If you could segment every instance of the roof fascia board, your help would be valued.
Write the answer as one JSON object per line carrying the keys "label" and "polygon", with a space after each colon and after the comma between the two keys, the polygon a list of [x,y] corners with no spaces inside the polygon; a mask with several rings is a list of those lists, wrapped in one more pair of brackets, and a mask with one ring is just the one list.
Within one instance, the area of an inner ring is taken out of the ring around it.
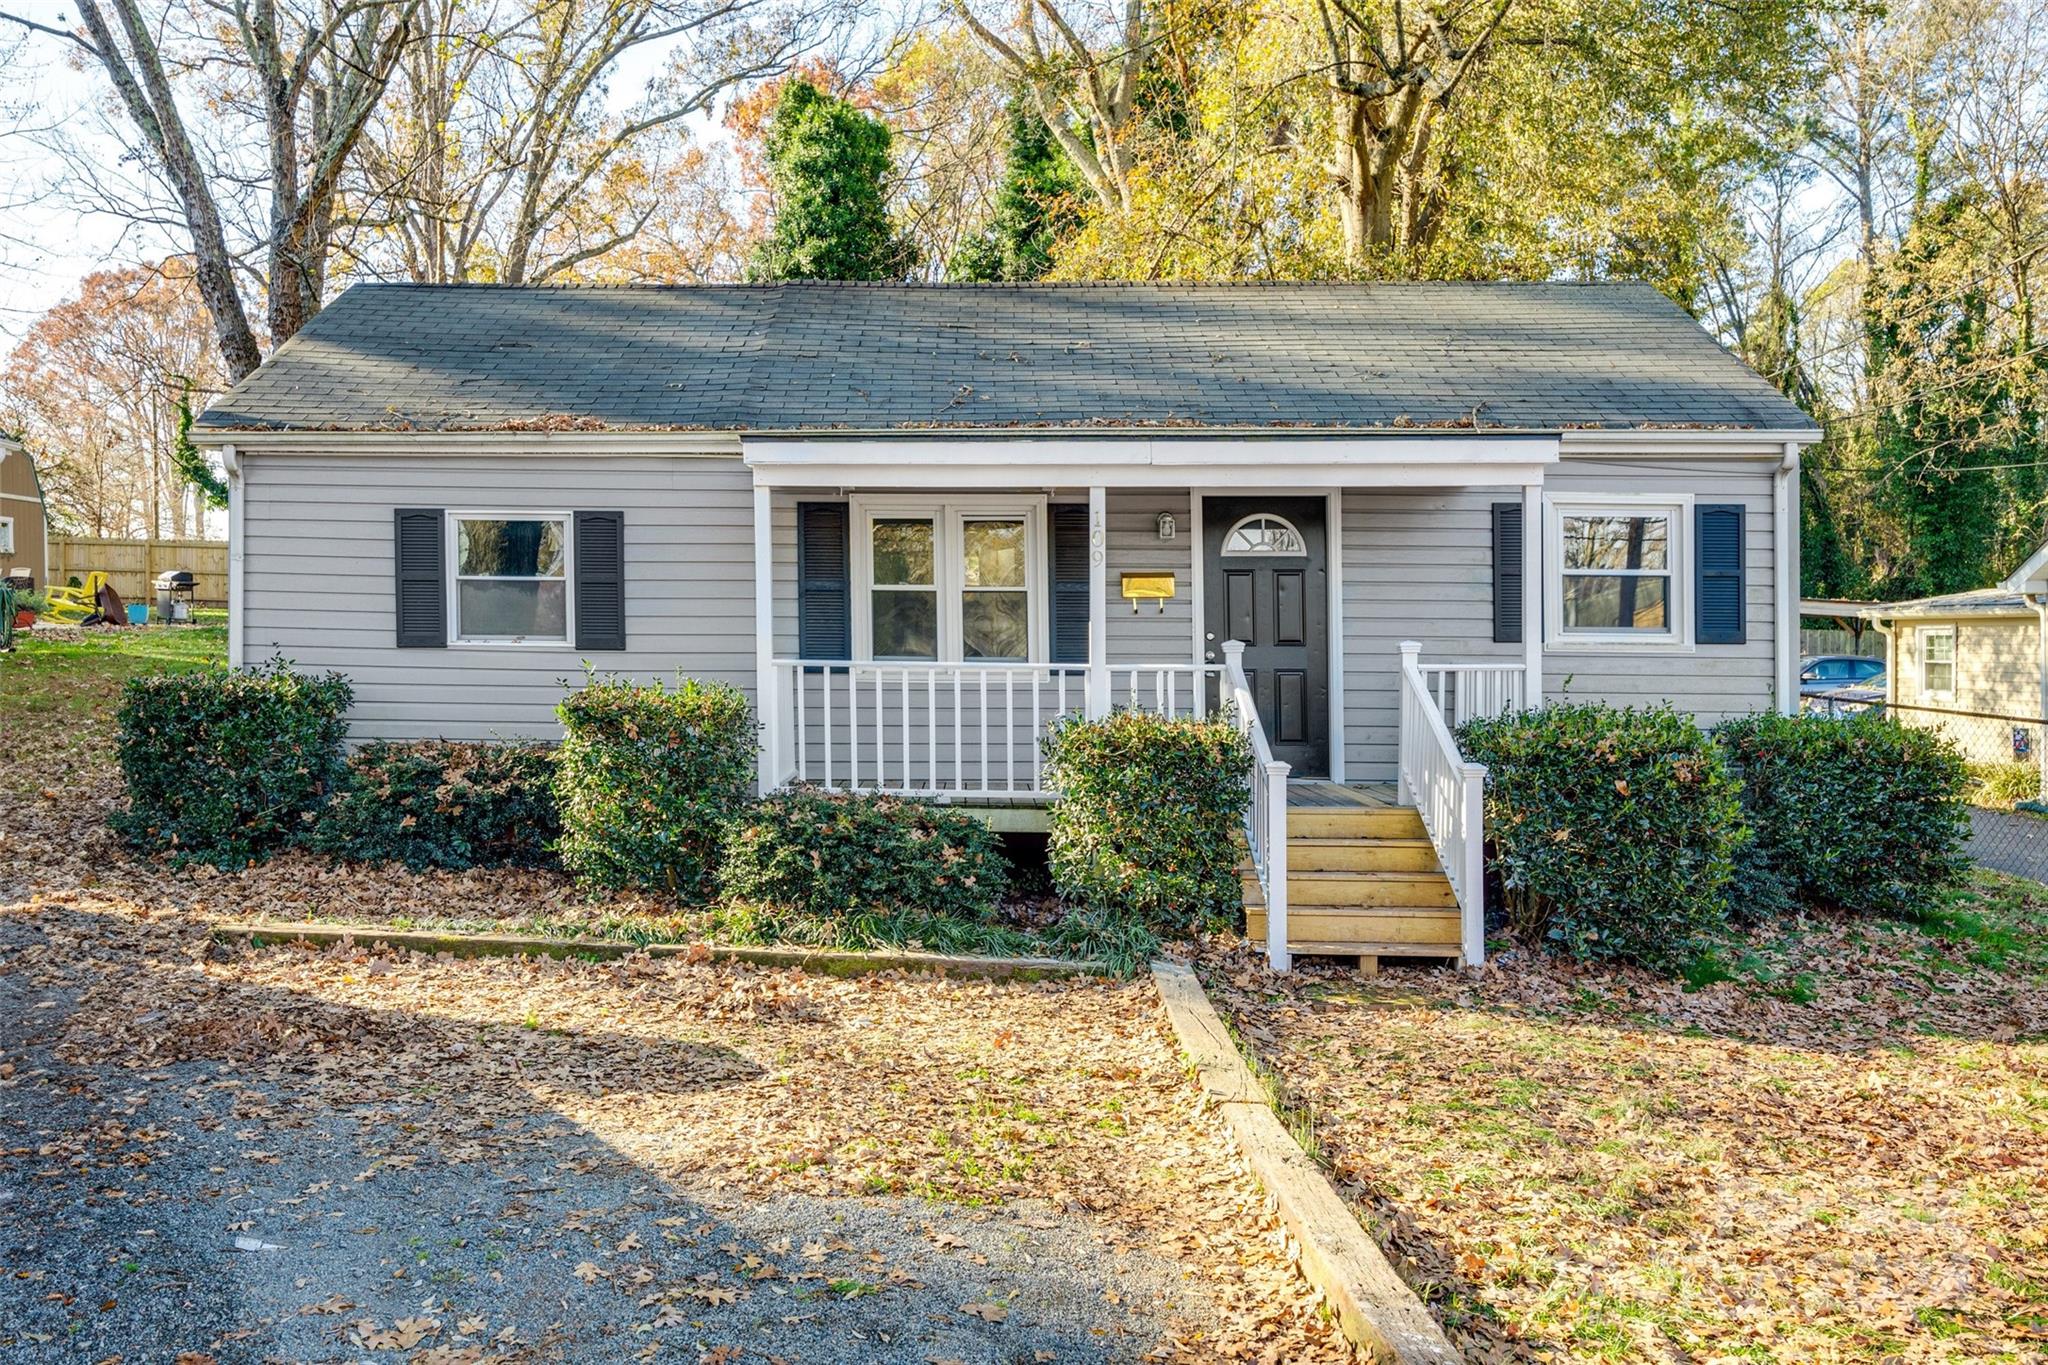
{"label": "roof fascia board", "polygon": [[1814,429],[1788,430],[1687,428],[1683,429],[1570,429],[1560,432],[1561,453],[1564,458],[1614,456],[1670,458],[1705,455],[1782,460],[1787,445],[1811,445],[1819,442],[1823,433]]}
{"label": "roof fascia board", "polygon": [[2048,544],[2044,544],[2018,569],[2004,580],[2001,586],[2008,591],[2026,593],[2038,593],[2044,590],[2048,577]]}
{"label": "roof fascia board", "polygon": [[382,454],[482,456],[539,456],[572,455],[732,458],[741,453],[739,434],[727,432],[560,432],[302,431],[219,429],[193,432],[194,443],[209,450],[231,446],[244,451],[313,454]]}
{"label": "roof fascia board", "polygon": [[1429,485],[1434,486],[1502,486],[1542,481],[1542,470],[1557,460],[1556,438],[1539,436],[1337,437],[1323,436],[1239,438],[1140,436],[988,439],[950,434],[917,438],[745,438],[742,449],[758,483],[769,486],[966,487],[1109,485],[1140,488],[1214,482],[1221,476],[1313,487]]}

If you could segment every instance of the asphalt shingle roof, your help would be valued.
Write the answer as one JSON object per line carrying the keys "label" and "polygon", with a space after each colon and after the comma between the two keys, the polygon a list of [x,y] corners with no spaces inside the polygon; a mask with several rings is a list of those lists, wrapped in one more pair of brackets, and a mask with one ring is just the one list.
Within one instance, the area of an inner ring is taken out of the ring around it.
{"label": "asphalt shingle roof", "polygon": [[583,429],[736,430],[1091,427],[1470,428],[1529,430],[1659,427],[1810,429],[1811,420],[1653,288],[1639,284],[1428,284],[926,286],[805,284],[625,288],[355,285],[200,418],[202,429],[433,430]]}
{"label": "asphalt shingle roof", "polygon": [[2023,594],[2000,588],[1986,588],[1874,605],[1860,613],[1865,617],[1883,620],[1898,617],[1934,617],[1945,618],[1975,616],[2034,615],[2034,609]]}

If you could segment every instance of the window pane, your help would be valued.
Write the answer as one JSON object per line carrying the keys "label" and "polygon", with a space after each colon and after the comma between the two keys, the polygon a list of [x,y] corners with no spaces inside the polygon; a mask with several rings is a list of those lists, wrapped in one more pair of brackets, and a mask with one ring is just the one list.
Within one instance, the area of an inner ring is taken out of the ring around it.
{"label": "window pane", "polygon": [[1923,684],[1926,691],[1942,693],[1952,693],[1954,689],[1955,665],[1951,662],[1930,662],[1925,666]]}
{"label": "window pane", "polygon": [[927,520],[879,520],[874,523],[872,534],[873,562],[873,582],[878,585],[903,585],[928,586],[934,583],[933,562],[934,524]]}
{"label": "window pane", "polygon": [[1639,516],[1569,516],[1563,519],[1565,569],[1668,569],[1668,518],[1660,515]]}
{"label": "window pane", "polygon": [[1028,658],[1028,595],[1022,592],[1006,591],[968,591],[963,594],[963,654],[966,659],[1007,659],[1022,660]]}
{"label": "window pane", "polygon": [[1660,576],[1566,575],[1563,588],[1563,622],[1566,630],[1626,630],[1665,631],[1668,578]]}
{"label": "window pane", "polygon": [[968,521],[963,528],[965,586],[969,588],[986,587],[1024,587],[1026,583],[1025,555],[1026,551],[1025,523],[1021,521]]}
{"label": "window pane", "polygon": [[465,575],[560,578],[563,574],[564,523],[551,520],[462,520],[458,522],[458,574]]}
{"label": "window pane", "polygon": [[1927,657],[1930,662],[1941,663],[1953,662],[1956,639],[1952,633],[1929,634],[1925,638]]}
{"label": "window pane", "polygon": [[936,659],[937,593],[930,591],[899,591],[877,590],[872,592],[872,651],[875,658]]}
{"label": "window pane", "polygon": [[566,585],[560,579],[523,581],[458,580],[459,633],[464,639],[497,638],[566,639]]}

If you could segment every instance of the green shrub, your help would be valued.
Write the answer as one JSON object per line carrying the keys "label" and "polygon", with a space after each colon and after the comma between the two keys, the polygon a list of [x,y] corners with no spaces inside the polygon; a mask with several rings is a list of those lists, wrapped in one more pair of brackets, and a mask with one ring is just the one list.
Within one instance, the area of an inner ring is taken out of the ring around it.
{"label": "green shrub", "polygon": [[551,786],[554,764],[553,746],[536,743],[472,744],[434,742],[413,744],[373,743],[349,756],[347,781],[320,817],[307,842],[313,849],[355,862],[400,862],[414,870],[506,866],[539,867],[553,864],[552,846],[560,827]]}
{"label": "green shrub", "polygon": [[744,809],[754,778],[756,730],[746,697],[733,686],[685,680],[676,688],[594,677],[556,708],[566,733],[558,754],[554,786],[562,829],[557,848],[563,865],[587,888],[660,891],[684,903],[708,899],[712,872],[726,824]]}
{"label": "green shrub", "polygon": [[1840,719],[1764,714],[1728,722],[1716,730],[1741,777],[1743,800],[1760,848],[1803,901],[1866,912],[1908,913],[1925,904],[1932,889],[1955,883],[1967,873],[1967,814],[1963,800],[1969,777],[1965,761],[1948,741],[1932,730],[1902,725],[1875,714]]}
{"label": "green shrub", "polygon": [[1970,804],[1986,807],[2008,809],[2023,801],[2035,800],[2041,795],[2042,775],[2039,764],[2032,762],[1997,762],[1993,763],[1968,763],[1969,786],[1966,798]]}
{"label": "green shrub", "polygon": [[1737,786],[1720,749],[1692,720],[1668,708],[1620,709],[1599,705],[1565,704],[1466,724],[1458,732],[1465,755],[1488,766],[1485,802],[1491,868],[1498,876],[1510,924],[1525,940],[1545,940],[1575,957],[1628,960],[1668,969],[1692,956],[1700,942],[1727,919],[1729,887],[1746,834]]}
{"label": "green shrub", "polygon": [[1235,841],[1249,799],[1250,743],[1227,721],[1171,720],[1143,711],[1120,711],[1098,721],[1070,715],[1055,723],[1044,740],[1045,778],[1060,798],[1051,808],[1048,847],[1053,886],[1071,908],[1130,916],[1147,928],[1174,933],[1236,912],[1242,905]]}
{"label": "green shrub", "polygon": [[111,817],[114,829],[136,848],[170,851],[176,861],[199,860],[225,868],[243,866],[302,836],[343,778],[344,715],[353,698],[350,684],[342,675],[303,676],[278,659],[244,671],[221,668],[134,677],[125,684],[118,719],[117,753],[129,796],[129,807]]}
{"label": "green shrub", "polygon": [[985,823],[963,813],[924,802],[879,795],[855,795],[803,789],[767,796],[731,825],[717,878],[722,897],[817,917],[837,917],[865,911],[904,912],[974,920],[990,919],[1000,904],[1007,885],[1007,869],[998,838]]}

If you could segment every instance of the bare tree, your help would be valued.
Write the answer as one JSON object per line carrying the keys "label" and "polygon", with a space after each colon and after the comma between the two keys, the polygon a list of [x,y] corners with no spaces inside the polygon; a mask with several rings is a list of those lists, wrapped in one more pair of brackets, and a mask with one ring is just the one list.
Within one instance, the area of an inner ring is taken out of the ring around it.
{"label": "bare tree", "polygon": [[[431,0],[426,22],[433,37],[407,52],[369,136],[355,187],[365,229],[390,245],[391,264],[418,281],[492,278],[511,283],[541,282],[573,272],[660,226],[676,171],[694,164],[681,128],[731,90],[779,73],[838,29],[848,4],[799,4],[776,0],[545,0],[528,6],[473,0]],[[662,52],[662,70],[639,99],[619,110],[609,106],[609,85],[629,57]]]}
{"label": "bare tree", "polygon": [[[246,256],[260,254],[270,342],[277,345],[296,333],[321,307],[341,176],[410,36],[421,0],[310,0],[300,8],[284,0],[191,0],[189,7],[167,1],[144,13],[144,0],[78,0],[79,27],[66,29],[0,10],[0,19],[71,44],[104,71],[152,166],[173,196],[195,260],[196,279],[227,369],[235,379],[257,368],[263,353],[238,287]],[[217,164],[202,154],[180,101],[180,81],[189,85],[204,77],[216,83],[206,92],[224,108],[250,111],[261,129],[263,150],[259,165]],[[260,239],[239,252],[229,238],[222,205],[260,185],[270,205]]]}
{"label": "bare tree", "polygon": [[1047,126],[1096,199],[1107,206],[1127,211],[1131,205],[1131,177],[1137,163],[1138,82],[1157,39],[1145,0],[1122,0],[1121,10],[1050,0],[1021,0],[1010,23],[992,23],[979,16],[967,0],[951,0],[958,14],[1004,66],[1008,75],[1030,93]]}

